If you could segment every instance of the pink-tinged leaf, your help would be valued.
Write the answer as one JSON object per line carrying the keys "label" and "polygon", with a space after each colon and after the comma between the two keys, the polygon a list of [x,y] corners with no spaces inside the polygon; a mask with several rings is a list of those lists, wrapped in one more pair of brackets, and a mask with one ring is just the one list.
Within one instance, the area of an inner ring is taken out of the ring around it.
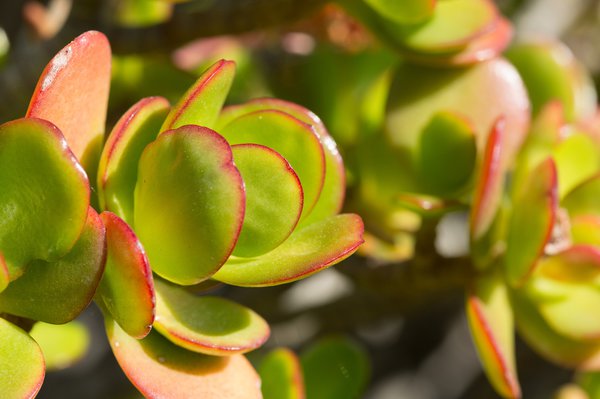
{"label": "pink-tinged leaf", "polygon": [[397,205],[403,207],[427,217],[436,217],[452,211],[458,210],[464,207],[460,202],[453,200],[447,200],[432,196],[422,194],[408,193],[401,193],[397,195],[396,200]]}
{"label": "pink-tinged leaf", "polygon": [[468,290],[466,300],[466,310],[470,329],[480,360],[493,387],[502,396],[508,398],[521,398],[520,388],[517,377],[514,342],[514,321],[506,286],[499,273],[480,276]]}
{"label": "pink-tinged leaf", "polygon": [[106,228],[107,246],[107,255],[106,268],[98,289],[96,297],[100,304],[121,327],[131,336],[139,339],[145,337],[150,331],[155,317],[155,297],[152,273],[147,257],[141,244],[132,230],[122,219],[110,212],[103,212],[100,216]]}
{"label": "pink-tinged leaf", "polygon": [[600,197],[600,174],[596,174],[573,189],[565,198],[562,202],[562,204],[568,211],[570,216],[587,215],[593,215],[600,216],[600,201],[598,200]]}
{"label": "pink-tinged leaf", "polygon": [[129,224],[133,223],[133,213],[134,191],[137,178],[139,160],[145,147],[157,137],[161,125],[170,107],[168,101],[161,97],[149,97],[141,100],[131,107],[119,120],[108,137],[101,156],[98,173],[98,192],[101,208],[115,213]]}
{"label": "pink-tinged leaf", "polygon": [[600,312],[600,249],[590,245],[576,245],[556,255],[542,259],[536,268],[535,272],[526,286],[531,298],[535,300],[541,315],[552,329],[563,336],[578,340],[593,340],[597,341],[600,336],[600,319],[591,316]]}
{"label": "pink-tinged leaf", "polygon": [[251,257],[261,255],[273,249],[285,241],[295,228],[301,215],[303,204],[303,191],[298,177],[287,161],[275,151],[267,147],[255,144],[239,144],[232,147],[235,164],[242,176],[246,193],[246,206],[243,225],[233,255],[245,257]]}
{"label": "pink-tinged leaf", "polygon": [[297,230],[281,245],[267,254],[251,259],[231,258],[212,278],[232,285],[245,286],[267,286],[283,284],[304,278],[343,260],[355,252],[363,242],[364,225],[360,217],[353,214],[343,214],[330,217]]}
{"label": "pink-tinged leaf", "polygon": [[287,348],[277,348],[266,355],[262,360],[258,369],[262,381],[261,388],[264,399],[305,399],[305,392],[302,368],[299,360],[296,354]]}
{"label": "pink-tinged leaf", "polygon": [[1,252],[0,255],[0,293],[5,290],[9,283],[10,279],[8,268],[4,259],[4,257]]}
{"label": "pink-tinged leaf", "polygon": [[175,345],[154,331],[141,341],[128,336],[113,320],[106,320],[107,333],[114,355],[128,378],[145,397],[151,399],[191,399],[195,398],[210,399],[261,399],[260,380],[256,372],[242,354],[220,357],[204,355],[189,351]]}
{"label": "pink-tinged leaf", "polygon": [[42,352],[38,344],[25,331],[5,320],[0,317],[0,336],[2,336],[2,340],[0,340],[0,371],[0,391],[3,398],[26,399],[34,398],[37,394],[41,387],[45,376],[45,364]]}
{"label": "pink-tinged leaf", "polygon": [[215,273],[229,257],[235,245],[242,226],[245,208],[245,194],[242,177],[233,162],[231,149],[225,139],[210,129],[198,126],[188,125],[159,135],[158,139],[146,147],[141,157],[135,196],[135,230],[147,253],[154,272],[167,280],[184,285],[193,285],[205,280]]}
{"label": "pink-tinged leaf", "polygon": [[269,326],[263,318],[248,308],[226,299],[212,296],[197,296],[187,291],[183,287],[170,284],[158,278],[155,282],[157,303],[155,329],[172,342],[177,345],[188,350],[209,355],[221,356],[245,353],[260,347],[268,338],[270,333]]}
{"label": "pink-tinged leaf", "polygon": [[276,151],[286,159],[297,174],[300,179],[304,194],[304,207],[302,213],[302,218],[306,218],[316,204],[323,188],[326,170],[324,151],[317,134],[311,126],[285,112],[274,110],[262,110],[242,115],[223,127],[220,131],[230,144],[245,144],[250,143],[263,145]]}
{"label": "pink-tinged leaf", "polygon": [[232,61],[220,60],[203,73],[193,86],[185,93],[178,103],[174,106],[162,125],[161,131],[171,130],[186,125],[190,124],[213,128],[218,118],[219,114],[227,96],[235,75],[235,65]]}
{"label": "pink-tinged leaf", "polygon": [[97,159],[102,144],[107,110],[110,81],[111,51],[107,38],[101,32],[89,31],[79,36],[57,54],[44,69],[34,92],[26,116],[49,120],[62,131],[72,151],[88,171],[95,170]]}
{"label": "pink-tinged leaf", "polygon": [[571,237],[574,244],[583,244],[594,245],[600,247],[600,216],[594,215],[580,215],[571,219]]}
{"label": "pink-tinged leaf", "polygon": [[23,276],[12,282],[0,295],[0,312],[10,313],[19,316],[55,324],[62,324],[74,319],[86,308],[92,299],[103,273],[106,259],[105,228],[97,213],[90,206],[88,213],[86,224],[78,240],[70,252],[57,261],[49,262],[38,260],[31,262]]}
{"label": "pink-tinged leaf", "polygon": [[510,218],[507,236],[505,259],[507,279],[512,286],[517,286],[522,284],[533,270],[537,262],[544,252],[544,248],[550,239],[555,222],[558,205],[557,178],[557,171],[553,160],[549,158],[533,170],[527,185],[515,196],[515,205]]}
{"label": "pink-tinged leaf", "polygon": [[25,118],[6,123],[0,126],[0,246],[11,280],[20,276],[29,262],[35,259],[54,261],[67,254],[76,242],[85,224],[88,209],[90,189],[85,173],[68,147],[60,131],[49,122],[32,118]]}
{"label": "pink-tinged leaf", "polygon": [[492,130],[488,136],[485,150],[480,168],[479,176],[477,180],[472,205],[470,219],[470,229],[471,239],[475,241],[479,240],[489,229],[498,211],[501,201],[503,188],[505,177],[505,166],[503,154],[503,145],[504,141],[502,136],[505,134],[505,122],[504,118],[499,118],[493,126]]}

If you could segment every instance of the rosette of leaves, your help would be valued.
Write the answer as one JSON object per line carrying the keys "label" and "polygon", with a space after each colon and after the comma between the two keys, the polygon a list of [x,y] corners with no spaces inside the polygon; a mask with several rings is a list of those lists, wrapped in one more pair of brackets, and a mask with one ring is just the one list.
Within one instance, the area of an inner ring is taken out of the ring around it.
{"label": "rosette of leaves", "polygon": [[[258,397],[257,376],[242,354],[259,346],[268,338],[269,330],[265,321],[249,309],[218,297],[193,295],[188,288],[211,281],[249,287],[277,285],[303,278],[342,260],[354,252],[362,242],[362,220],[354,214],[338,215],[344,196],[344,168],[334,142],[316,116],[298,105],[274,99],[258,99],[245,104],[222,108],[234,77],[235,64],[222,60],[210,67],[173,107],[162,97],[145,98],[130,108],[118,122],[108,138],[101,157],[98,175],[99,202],[106,215],[109,266],[129,262],[150,264],[155,275],[156,313],[153,332],[141,341],[132,338],[143,324],[133,321],[129,307],[136,296],[133,287],[123,303],[102,302],[109,315],[107,330],[115,355],[128,377],[146,396],[177,397],[224,388],[207,385],[199,376],[224,368],[223,373],[218,372],[219,383],[238,372],[240,382],[219,390],[219,397]],[[99,297],[118,288],[130,287],[131,279],[122,275],[99,290]]]}
{"label": "rosette of leaves", "polygon": [[[505,150],[501,137],[507,133],[502,122],[498,123],[489,135],[481,171],[478,177],[471,212],[471,253],[473,262],[480,271],[468,291],[466,304],[472,335],[489,380],[500,395],[512,398],[520,397],[514,354],[513,325],[530,346],[547,359],[563,366],[595,371],[600,367],[598,351],[600,343],[596,315],[599,309],[598,280],[600,257],[597,190],[600,167],[600,143],[595,132],[597,125],[587,112],[574,112],[573,101],[581,87],[579,79],[569,80],[573,71],[572,65],[552,63],[551,52],[546,52],[546,61],[523,66],[529,69],[531,79],[536,79],[533,69],[537,67],[557,75],[557,83],[531,95],[541,107],[519,154],[506,190],[500,189],[509,174],[500,161]],[[520,53],[519,57],[538,56],[554,46],[527,47],[535,54]],[[582,118],[582,122],[568,124],[566,120],[573,117]],[[524,74],[530,92],[536,88]],[[587,103],[582,109],[592,109]]]}

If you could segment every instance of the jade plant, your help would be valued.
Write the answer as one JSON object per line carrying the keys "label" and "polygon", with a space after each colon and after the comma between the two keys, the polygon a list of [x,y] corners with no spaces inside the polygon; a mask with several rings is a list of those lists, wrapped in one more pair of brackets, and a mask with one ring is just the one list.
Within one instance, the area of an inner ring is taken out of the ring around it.
{"label": "jade plant", "polygon": [[43,71],[25,117],[0,126],[0,214],[4,223],[0,233],[0,325],[3,330],[0,385],[6,397],[34,397],[44,378],[44,355],[27,331],[37,322],[64,324],[76,318],[92,300],[101,308],[114,355],[131,381],[147,397],[185,397],[260,398],[260,378],[242,354],[261,346],[269,336],[268,322],[251,310],[222,297],[203,294],[218,283],[255,287],[283,284],[309,276],[350,256],[362,242],[362,220],[354,214],[339,214],[345,194],[344,165],[333,140],[317,116],[299,105],[275,99],[261,99],[223,108],[236,69],[233,62],[222,60],[210,67],[173,107],[162,97],[143,98],[121,117],[104,143],[103,137],[109,89],[111,56],[108,42],[101,32],[85,32],[59,52]]}

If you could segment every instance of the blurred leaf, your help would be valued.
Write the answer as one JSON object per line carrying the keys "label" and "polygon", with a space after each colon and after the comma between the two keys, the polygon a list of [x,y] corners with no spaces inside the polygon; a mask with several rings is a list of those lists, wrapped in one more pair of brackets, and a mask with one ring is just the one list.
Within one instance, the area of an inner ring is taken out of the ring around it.
{"label": "blurred leaf", "polygon": [[594,245],[600,247],[600,216],[590,215],[579,215],[571,219],[571,236],[574,244],[585,244]]}
{"label": "blurred leaf", "polygon": [[401,24],[412,24],[421,22],[433,15],[436,5],[436,0],[365,0],[365,2],[375,9],[379,13],[384,17]]}
{"label": "blurred leaf", "polygon": [[303,375],[299,359],[294,352],[286,348],[278,348],[268,353],[262,360],[258,369],[262,383],[261,388],[264,399],[305,399]]}
{"label": "blurred leaf", "polygon": [[593,215],[600,216],[600,203],[597,198],[600,198],[600,174],[596,174],[596,175],[581,183],[568,194],[562,202],[562,205],[568,210],[570,217],[581,215]]}
{"label": "blurred leaf", "polygon": [[559,198],[563,198],[575,187],[591,177],[600,171],[600,149],[592,138],[587,135],[580,133],[575,133],[559,143],[553,151],[553,157],[556,163],[559,186]]}
{"label": "blurred leaf", "polygon": [[169,20],[172,14],[172,9],[173,5],[166,1],[162,0],[121,0],[116,3],[116,9],[114,12],[115,20],[120,25],[129,28],[140,28],[155,25]]}
{"label": "blurred leaf", "polygon": [[85,354],[88,349],[90,342],[90,336],[88,331],[84,325],[77,321],[72,321],[66,324],[57,325],[40,322],[36,323],[30,333],[35,340],[41,347],[46,364],[46,369],[50,371],[63,369],[71,366],[80,360]]}

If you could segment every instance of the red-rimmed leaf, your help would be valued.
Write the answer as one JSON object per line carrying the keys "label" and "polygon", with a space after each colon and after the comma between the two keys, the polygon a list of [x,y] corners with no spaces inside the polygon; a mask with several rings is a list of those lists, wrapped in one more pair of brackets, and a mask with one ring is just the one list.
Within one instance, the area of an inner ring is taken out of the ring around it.
{"label": "red-rimmed leaf", "polygon": [[0,334],[3,338],[0,342],[0,382],[0,391],[3,397],[10,398],[34,398],[40,389],[45,376],[45,364],[42,352],[37,343],[24,331],[4,319],[0,318]]}
{"label": "red-rimmed leaf", "polygon": [[25,118],[6,123],[0,127],[0,251],[4,256],[11,280],[16,278],[22,274],[26,264],[35,259],[54,261],[67,254],[76,242],[84,226],[86,220],[90,194],[88,180],[83,170],[69,149],[60,131],[49,122],[31,118]]}
{"label": "red-rimmed leaf", "polygon": [[237,256],[249,257],[261,255],[273,249],[283,242],[292,233],[301,215],[303,204],[303,191],[298,177],[287,161],[275,151],[267,147],[255,144],[239,144],[232,147],[235,164],[242,176],[246,193],[246,206],[243,225],[233,254]]}
{"label": "red-rimmed leaf", "polygon": [[261,388],[264,399],[305,399],[305,393],[302,369],[299,359],[294,352],[286,348],[277,348],[266,355],[262,360],[258,369],[261,379]]}
{"label": "red-rimmed leaf", "polygon": [[549,158],[533,170],[527,185],[515,197],[514,208],[511,215],[507,235],[507,246],[505,255],[506,273],[509,283],[514,286],[522,284],[532,271],[537,261],[543,253],[545,245],[550,239],[555,220],[558,205],[557,178],[556,168],[553,160]]}
{"label": "red-rimmed leaf", "polygon": [[343,260],[356,251],[363,241],[362,235],[364,230],[363,223],[359,216],[352,214],[343,214],[328,218],[297,230],[282,244],[272,251],[262,256],[250,259],[236,258],[230,259],[212,278],[229,284],[241,286],[268,286],[282,284],[297,280],[306,277]]}
{"label": "red-rimmed leaf", "polygon": [[174,106],[162,125],[161,131],[171,130],[186,125],[192,124],[212,128],[217,120],[221,109],[224,103],[234,78],[235,74],[235,63],[224,60],[220,60],[203,73],[192,87],[186,92],[178,103]]}
{"label": "red-rimmed leaf", "polygon": [[521,398],[521,392],[517,377],[515,358],[513,316],[506,287],[499,273],[479,277],[470,288],[466,297],[466,310],[471,334],[483,367],[492,385],[501,396],[508,398]]}
{"label": "red-rimmed leaf", "polygon": [[106,228],[107,246],[107,252],[106,269],[99,286],[96,297],[101,303],[101,307],[108,311],[111,316],[127,333],[136,338],[142,338],[150,332],[154,320],[155,310],[155,297],[152,272],[143,248],[133,231],[122,219],[110,212],[103,212],[100,216]]}
{"label": "red-rimmed leaf", "polygon": [[178,347],[156,332],[152,332],[145,338],[141,340],[134,339],[121,330],[115,322],[107,320],[107,333],[114,355],[127,376],[145,397],[155,399],[201,398],[206,399],[261,399],[260,380],[256,372],[243,355],[217,357],[200,354]]}
{"label": "red-rimmed leaf", "polygon": [[598,246],[600,247],[600,216],[592,215],[580,215],[571,219],[571,236],[574,244],[586,244]]}
{"label": "red-rimmed leaf", "polygon": [[276,151],[286,159],[297,174],[301,182],[304,194],[304,207],[302,213],[303,218],[307,216],[316,204],[322,191],[326,171],[325,157],[323,148],[315,131],[311,126],[288,114],[277,110],[263,110],[242,115],[223,127],[220,131],[230,144],[243,144],[252,143],[266,146]]}
{"label": "red-rimmed leaf", "polygon": [[74,319],[86,308],[92,299],[103,273],[106,258],[105,229],[97,213],[90,206],[88,213],[86,224],[78,240],[70,252],[57,261],[49,262],[37,260],[30,263],[24,275],[11,283],[0,295],[0,311],[49,323],[62,324]]}
{"label": "red-rimmed leaf", "polygon": [[0,293],[5,290],[9,283],[10,279],[8,268],[4,259],[4,257],[1,252],[0,255]]}
{"label": "red-rimmed leaf", "polygon": [[95,170],[102,143],[105,126],[110,82],[111,52],[107,38],[101,32],[89,31],[79,36],[66,46],[51,60],[42,73],[33,95],[26,115],[47,120],[56,125],[63,133],[72,151],[90,173]]}
{"label": "red-rimmed leaf", "polygon": [[498,211],[501,201],[503,188],[505,177],[505,166],[503,154],[503,145],[504,141],[502,136],[505,134],[505,123],[504,118],[499,118],[493,126],[491,131],[487,138],[487,142],[480,168],[479,176],[477,180],[472,203],[470,219],[470,229],[471,239],[476,241],[482,237],[489,229]]}
{"label": "red-rimmed leaf", "polygon": [[241,176],[233,162],[231,149],[225,139],[212,130],[198,126],[188,125],[162,134],[144,150],[140,163],[135,196],[135,230],[146,251],[154,272],[167,280],[185,285],[197,284],[214,274],[231,254],[241,229],[245,211],[245,193]]}
{"label": "red-rimmed leaf", "polygon": [[84,357],[89,348],[91,339],[90,333],[84,324],[76,319],[68,323],[59,325],[40,322],[35,323],[30,334],[38,344],[42,350],[45,361],[47,371],[53,371],[65,369],[74,365]]}
{"label": "red-rimmed leaf", "polygon": [[600,216],[600,201],[597,200],[600,198],[600,173],[577,185],[562,201],[562,205],[568,210],[570,216],[587,215],[595,215]]}
{"label": "red-rimmed leaf", "polygon": [[258,348],[268,339],[270,332],[268,324],[257,314],[248,308],[226,299],[210,296],[197,296],[187,291],[182,287],[173,285],[157,278],[155,282],[157,302],[155,328],[165,337],[177,345],[192,351],[209,355],[221,356],[247,352]]}
{"label": "red-rimmed leaf", "polygon": [[161,125],[170,107],[167,100],[161,97],[149,97],[141,100],[130,108],[119,120],[108,137],[101,156],[98,173],[98,194],[101,208],[113,212],[129,223],[133,223],[133,213],[134,191],[137,178],[139,160],[145,147],[157,137]]}

